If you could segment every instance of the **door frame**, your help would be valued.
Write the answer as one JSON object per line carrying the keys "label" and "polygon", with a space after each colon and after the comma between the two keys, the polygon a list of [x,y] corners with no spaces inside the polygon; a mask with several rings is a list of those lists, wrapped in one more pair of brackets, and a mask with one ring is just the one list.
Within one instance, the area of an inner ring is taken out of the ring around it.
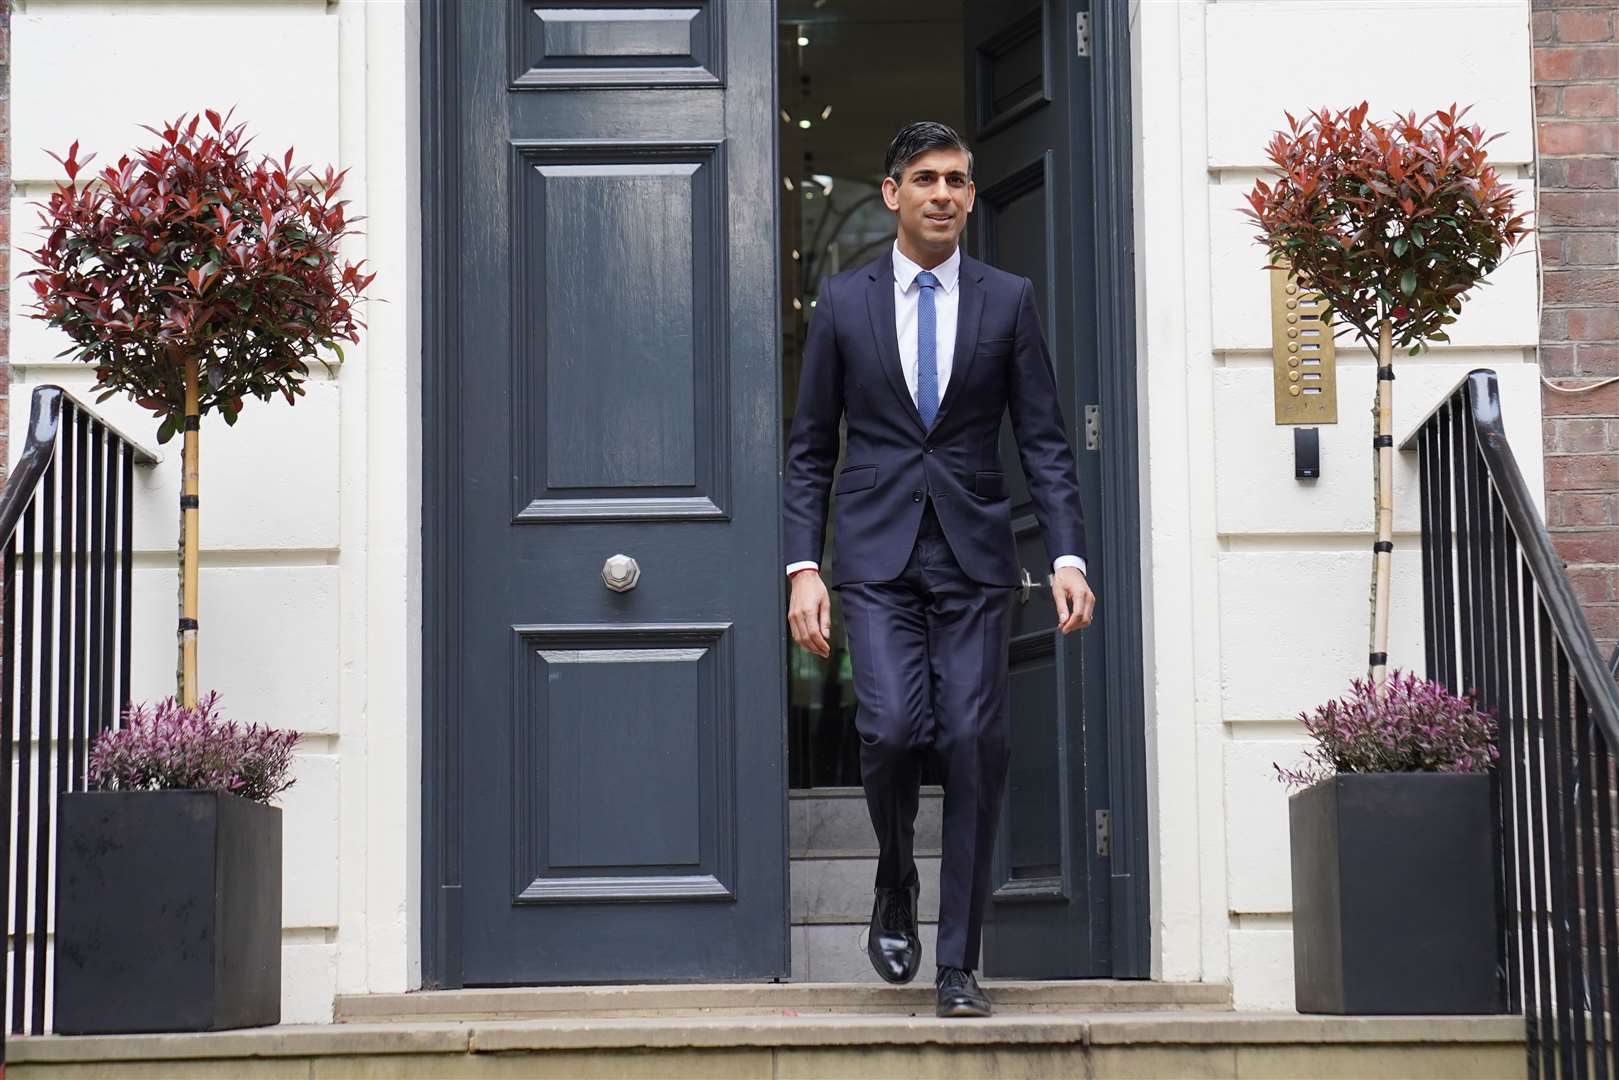
{"label": "door frame", "polygon": [[460,284],[452,260],[459,247],[459,126],[445,119],[460,115],[458,20],[453,9],[458,0],[420,0],[420,125],[422,381],[422,604],[421,863],[420,934],[422,990],[453,989],[463,986],[461,878],[461,742],[459,728],[448,721],[461,689],[461,560],[455,479],[461,475],[461,429],[458,410],[442,406],[447,394],[460,384],[459,319]]}
{"label": "door frame", "polygon": [[[421,965],[423,990],[461,987],[461,745],[458,726],[448,722],[460,693],[460,549],[456,514],[461,438],[457,410],[445,407],[460,383],[458,273],[452,257],[458,249],[459,128],[445,119],[460,116],[458,27],[452,11],[457,0],[420,0],[422,419],[422,516]],[[1103,505],[1118,511],[1096,515],[1108,593],[1126,602],[1100,604],[1098,625],[1108,655],[1106,682],[1112,834],[1110,898],[1113,977],[1146,979],[1152,971],[1140,523],[1134,260],[1128,0],[1091,0],[1091,101],[1094,142],[1089,154],[1096,200],[1096,355],[1121,359],[1099,370],[1099,403],[1104,422],[1101,455]]]}
{"label": "door frame", "polygon": [[[1151,973],[1150,857],[1146,759],[1144,646],[1139,439],[1133,197],[1130,0],[1090,0],[1092,148],[1090,156],[1095,197],[1096,305],[1095,345],[1098,356],[1119,359],[1099,367],[1102,502],[1109,512],[1100,514],[1098,527],[1106,572],[1105,592],[1122,602],[1099,604],[1099,628],[1106,653],[1111,836],[1110,890],[1112,973],[1115,978],[1149,978]],[[1077,48],[1078,27],[1070,27],[1069,47]]]}

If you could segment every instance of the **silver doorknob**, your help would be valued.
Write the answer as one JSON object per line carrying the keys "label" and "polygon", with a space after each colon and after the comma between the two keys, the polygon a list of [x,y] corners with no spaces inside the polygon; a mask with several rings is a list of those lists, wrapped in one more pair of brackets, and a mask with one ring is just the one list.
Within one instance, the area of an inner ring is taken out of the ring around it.
{"label": "silver doorknob", "polygon": [[640,575],[638,563],[633,557],[620,553],[609,557],[605,562],[601,574],[603,582],[608,588],[616,592],[625,592],[635,587],[638,582]]}
{"label": "silver doorknob", "polygon": [[1026,567],[1022,568],[1022,579],[1018,586],[1020,603],[1026,604],[1028,602],[1032,588],[1035,583]]}

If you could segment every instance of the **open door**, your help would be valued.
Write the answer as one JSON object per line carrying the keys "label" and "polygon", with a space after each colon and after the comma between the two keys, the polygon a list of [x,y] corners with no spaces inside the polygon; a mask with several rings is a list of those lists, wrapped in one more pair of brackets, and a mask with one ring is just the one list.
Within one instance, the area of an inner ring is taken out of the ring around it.
{"label": "open door", "polygon": [[1108,739],[1100,606],[1111,602],[1098,521],[1103,506],[1099,456],[1086,440],[1086,407],[1098,402],[1098,356],[1084,327],[1093,326],[1096,286],[1092,245],[1089,70],[1076,45],[1080,0],[966,0],[965,19],[968,137],[973,146],[977,196],[969,237],[974,255],[998,267],[1032,279],[1077,462],[1088,527],[1088,576],[1098,594],[1098,619],[1089,629],[1059,635],[1049,586],[1050,566],[1021,471],[1009,419],[1002,430],[1002,459],[1010,464],[1014,526],[1021,562],[1032,585],[1017,607],[1011,649],[1012,761],[996,854],[995,891],[985,933],[985,974],[1036,979],[1112,975],[1109,939]]}

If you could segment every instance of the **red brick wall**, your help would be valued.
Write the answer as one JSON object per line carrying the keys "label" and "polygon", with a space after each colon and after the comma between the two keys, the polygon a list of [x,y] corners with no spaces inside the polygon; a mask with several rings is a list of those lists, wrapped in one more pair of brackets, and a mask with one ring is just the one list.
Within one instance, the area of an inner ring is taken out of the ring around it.
{"label": "red brick wall", "polygon": [[1543,270],[1539,358],[1542,377],[1573,394],[1542,385],[1548,523],[1605,657],[1619,638],[1619,379],[1619,143],[1619,6],[1611,0],[1532,0],[1534,93],[1537,134],[1538,224]]}

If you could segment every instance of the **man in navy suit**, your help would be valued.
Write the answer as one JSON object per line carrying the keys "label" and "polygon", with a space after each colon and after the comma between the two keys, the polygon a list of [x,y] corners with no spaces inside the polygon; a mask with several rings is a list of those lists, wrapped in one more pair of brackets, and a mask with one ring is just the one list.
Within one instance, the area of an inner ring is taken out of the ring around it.
{"label": "man in navy suit", "polygon": [[[992,1007],[975,979],[994,839],[1008,762],[1008,651],[1012,598],[1020,577],[998,436],[1009,408],[1019,454],[1053,570],[1051,589],[1063,634],[1090,624],[1095,599],[1085,579],[1085,537],[1075,461],[1066,434],[1053,367],[1037,318],[1032,283],[961,254],[958,241],[975,198],[970,148],[945,124],[918,121],[903,128],[888,147],[882,191],[899,224],[894,247],[872,263],[823,281],[808,333],[798,403],[788,442],[783,518],[791,591],[789,622],[795,642],[825,658],[829,653],[829,585],[840,590],[854,676],[862,777],[880,851],[867,955],[884,980],[907,983],[919,970],[918,877],[912,850],[923,754],[936,754],[945,788],[936,986],[938,1016],[987,1016]],[[819,571],[830,493],[837,497],[834,555],[824,582]],[[848,423],[844,466],[834,479],[842,420]]]}

